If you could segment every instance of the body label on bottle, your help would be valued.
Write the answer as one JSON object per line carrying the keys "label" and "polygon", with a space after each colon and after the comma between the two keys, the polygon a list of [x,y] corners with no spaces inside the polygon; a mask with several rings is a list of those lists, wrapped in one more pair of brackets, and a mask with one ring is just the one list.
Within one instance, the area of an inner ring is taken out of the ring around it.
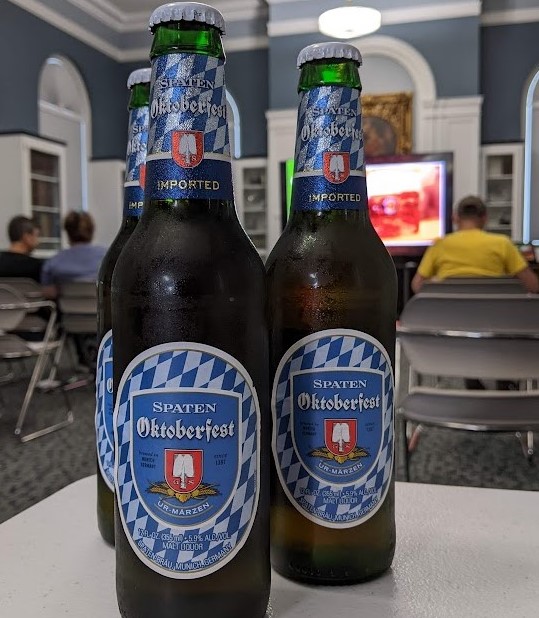
{"label": "body label on bottle", "polygon": [[126,163],[126,172],[124,186],[124,217],[140,217],[142,213],[146,173],[146,160],[149,124],[149,108],[145,106],[130,110],[128,139]]}
{"label": "body label on bottle", "polygon": [[227,200],[233,200],[226,95],[224,80],[224,60],[199,54],[177,53],[160,56],[152,62],[152,80],[150,112],[150,131],[147,162],[147,197],[151,200],[185,198]]}
{"label": "body label on bottle", "polygon": [[250,376],[238,361],[222,351],[202,344],[177,342],[150,348],[132,361],[124,373],[118,391],[114,421],[117,454],[116,483],[121,521],[128,540],[139,559],[156,572],[175,579],[198,578],[216,571],[232,560],[247,540],[256,516],[259,492],[259,463],[260,413],[258,399]]}
{"label": "body label on bottle", "polygon": [[300,340],[286,352],[277,370],[273,387],[272,406],[274,424],[273,448],[277,471],[284,491],[297,510],[310,520],[325,527],[342,528],[356,526],[371,517],[383,503],[392,477],[394,442],[393,411],[393,376],[390,358],[380,342],[367,334],[352,330],[337,329],[317,332]]}
{"label": "body label on bottle", "polygon": [[113,353],[112,332],[110,329],[102,338],[98,352],[96,376],[96,415],[95,419],[97,452],[99,469],[102,476],[108,487],[113,490],[114,486],[113,407]]}
{"label": "body label on bottle", "polygon": [[367,198],[361,113],[360,91],[354,88],[335,86],[322,86],[301,93],[298,115],[298,125],[296,142],[294,184],[292,197],[294,210],[332,210],[337,209],[358,210],[367,208]]}

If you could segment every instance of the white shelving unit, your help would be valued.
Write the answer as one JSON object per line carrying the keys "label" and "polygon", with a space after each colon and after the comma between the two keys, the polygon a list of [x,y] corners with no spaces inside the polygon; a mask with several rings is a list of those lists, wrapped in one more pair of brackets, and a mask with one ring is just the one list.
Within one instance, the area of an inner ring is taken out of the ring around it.
{"label": "white shelving unit", "polygon": [[523,186],[523,145],[516,143],[511,144],[497,144],[482,146],[482,194],[487,204],[488,219],[486,229],[493,232],[506,234],[516,241],[522,240]]}
{"label": "white shelving unit", "polygon": [[65,182],[66,177],[65,146],[57,142],[23,134],[0,135],[0,183],[3,189],[3,203],[0,212],[0,235],[3,234],[2,246],[6,248],[9,242],[6,231],[9,220],[16,215],[23,215],[34,219],[40,227],[41,237],[40,247],[35,252],[35,257],[47,257],[57,252],[62,246],[62,219],[66,209]]}
{"label": "white shelving unit", "polygon": [[235,200],[239,218],[246,232],[263,259],[267,257],[268,242],[267,233],[267,160],[263,158],[246,158],[233,161],[235,192]]}

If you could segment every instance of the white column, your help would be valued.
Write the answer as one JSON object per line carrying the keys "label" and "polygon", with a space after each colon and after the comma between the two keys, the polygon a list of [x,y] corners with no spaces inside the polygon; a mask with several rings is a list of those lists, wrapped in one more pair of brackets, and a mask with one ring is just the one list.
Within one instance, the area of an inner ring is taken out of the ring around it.
{"label": "white column", "polygon": [[89,162],[89,212],[95,220],[95,230],[94,243],[109,246],[117,234],[122,220],[123,208],[123,187],[125,168],[125,162],[120,160],[98,160]]}
{"label": "white column", "polygon": [[280,163],[294,157],[297,109],[287,109],[285,110],[269,110],[266,114],[268,129],[268,164],[267,171],[268,175],[267,184],[267,246],[269,252],[282,232],[281,213],[281,181]]}
{"label": "white column", "polygon": [[454,203],[467,194],[479,194],[480,188],[481,109],[482,105],[482,96],[462,97],[446,98],[424,103],[419,117],[414,122],[422,123],[421,143],[416,146],[416,151],[429,152],[454,152],[454,178],[453,191]]}

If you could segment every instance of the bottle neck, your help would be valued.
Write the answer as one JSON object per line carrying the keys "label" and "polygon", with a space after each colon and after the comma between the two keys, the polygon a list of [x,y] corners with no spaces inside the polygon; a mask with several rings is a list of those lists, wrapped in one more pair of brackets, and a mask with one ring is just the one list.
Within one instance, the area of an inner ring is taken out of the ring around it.
{"label": "bottle neck", "polygon": [[129,110],[146,107],[149,107],[150,89],[150,82],[136,84],[131,88],[130,97],[128,108]]}
{"label": "bottle neck", "polygon": [[198,54],[210,56],[224,60],[225,56],[220,33],[218,29],[207,24],[187,21],[180,21],[161,24],[155,28],[150,55],[151,60],[163,55],[175,53]]}
{"label": "bottle neck", "polygon": [[295,156],[295,169],[292,192],[292,207],[291,224],[310,223],[316,220],[319,224],[343,221],[368,224],[367,201],[360,102],[361,86],[357,64],[351,60],[332,59],[307,63],[302,68],[298,89],[300,96]]}
{"label": "bottle neck", "polygon": [[129,107],[129,116],[128,139],[126,159],[126,171],[124,185],[124,205],[123,212],[124,226],[129,226],[138,221],[141,215],[144,202],[144,191],[146,171],[146,162],[149,122],[149,91],[151,86],[147,83],[134,85],[131,91]]}
{"label": "bottle neck", "polygon": [[148,208],[170,209],[174,212],[184,212],[183,206],[165,205],[160,202],[196,201],[209,214],[222,208],[209,204],[213,202],[233,204],[232,180],[224,71],[225,58],[219,30],[207,24],[195,22],[179,21],[159,25],[155,29],[151,53],[152,63],[152,89],[150,99],[150,137],[148,147],[146,197]]}

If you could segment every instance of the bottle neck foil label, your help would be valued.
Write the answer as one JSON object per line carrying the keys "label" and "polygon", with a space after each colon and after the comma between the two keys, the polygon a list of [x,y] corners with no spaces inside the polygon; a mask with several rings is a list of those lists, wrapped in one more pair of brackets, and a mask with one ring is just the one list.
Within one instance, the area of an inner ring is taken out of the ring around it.
{"label": "bottle neck foil label", "polygon": [[256,515],[259,495],[260,453],[260,413],[257,395],[250,376],[238,361],[222,351],[202,344],[176,342],[153,347],[136,357],[126,369],[118,388],[114,421],[117,462],[115,482],[122,525],[133,551],[145,565],[166,577],[178,579],[200,578],[218,570],[232,560],[247,540]]}
{"label": "bottle neck foil label", "polygon": [[233,200],[229,136],[223,60],[199,54],[174,53],[157,57],[152,64],[152,79],[150,113],[150,128],[147,163],[147,196],[148,200],[173,199],[206,199]]}
{"label": "bottle neck foil label", "polygon": [[277,471],[282,487],[294,507],[308,519],[327,528],[347,528],[359,525],[375,514],[385,499],[392,475],[394,446],[393,402],[393,374],[388,354],[378,341],[367,334],[353,330],[338,329],[317,332],[300,340],[286,352],[277,370],[272,394],[273,432],[273,450]]}
{"label": "bottle neck foil label", "polygon": [[129,115],[129,124],[126,163],[126,170],[124,186],[124,217],[141,217],[144,200],[144,193],[146,173],[146,160],[149,124],[149,108],[145,106],[130,110]]}
{"label": "bottle neck foil label", "polygon": [[361,210],[367,209],[367,201],[360,93],[358,89],[328,86],[314,88],[300,94],[295,155],[295,170],[292,194],[292,206],[294,211]]}
{"label": "bottle neck foil label", "polygon": [[108,487],[113,491],[114,487],[113,402],[113,363],[112,332],[110,329],[104,336],[99,347],[97,360],[96,381],[96,413],[95,420],[97,456],[100,473]]}

